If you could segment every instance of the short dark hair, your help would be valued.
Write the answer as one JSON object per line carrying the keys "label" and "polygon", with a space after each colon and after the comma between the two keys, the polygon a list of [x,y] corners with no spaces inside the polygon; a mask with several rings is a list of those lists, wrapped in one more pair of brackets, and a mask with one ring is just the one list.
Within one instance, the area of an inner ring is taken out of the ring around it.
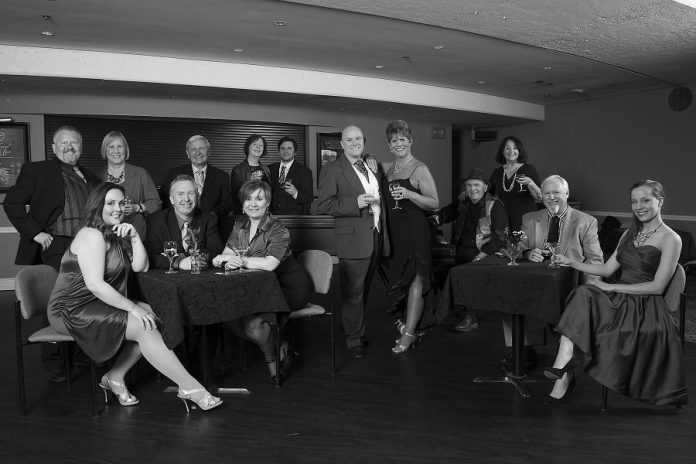
{"label": "short dark hair", "polygon": [[505,164],[506,160],[503,153],[506,145],[508,141],[512,141],[517,149],[519,153],[517,161],[523,163],[527,161],[528,157],[527,153],[520,139],[516,137],[512,136],[506,136],[501,142],[499,146],[496,154],[495,161],[500,164]]}
{"label": "short dark hair", "polygon": [[105,199],[108,192],[112,190],[119,190],[125,195],[125,189],[121,186],[110,182],[106,182],[100,184],[92,190],[86,202],[85,209],[85,214],[83,218],[83,225],[86,227],[91,227],[100,231],[105,237],[110,235],[111,231],[104,222],[102,214],[105,204]]}
{"label": "short dark hair", "polygon": [[294,138],[287,136],[283,136],[279,141],[277,145],[279,151],[281,145],[286,142],[291,142],[294,150],[297,150],[297,143]]}
{"label": "short dark hair", "polygon": [[262,136],[258,134],[251,134],[246,138],[243,149],[245,158],[247,157],[249,148],[251,144],[257,140],[261,140],[264,145],[263,151],[261,157],[265,156],[267,152],[267,147],[268,145],[266,139]]}
{"label": "short dark hair", "polygon": [[263,190],[270,207],[271,197],[271,189],[270,185],[266,182],[260,179],[253,179],[245,182],[241,187],[238,193],[238,197],[241,204],[243,204],[246,199],[250,197],[252,193],[259,189]]}
{"label": "short dark hair", "polygon": [[392,120],[388,125],[385,131],[388,143],[393,135],[402,135],[412,141],[412,134],[410,129],[408,125],[405,121],[401,120]]}

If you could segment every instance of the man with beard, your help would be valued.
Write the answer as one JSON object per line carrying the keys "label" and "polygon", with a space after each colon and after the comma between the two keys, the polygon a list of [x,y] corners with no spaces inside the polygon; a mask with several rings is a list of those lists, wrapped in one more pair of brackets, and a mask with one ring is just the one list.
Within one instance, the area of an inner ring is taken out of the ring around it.
{"label": "man with beard", "polygon": [[[15,263],[19,265],[32,265],[44,263],[58,270],[65,251],[82,225],[86,201],[91,191],[99,182],[98,178],[91,172],[77,165],[82,152],[82,136],[78,130],[70,126],[62,126],[54,133],[52,149],[57,158],[25,164],[22,168],[16,184],[9,189],[5,197],[4,208],[9,220],[19,233],[20,237]],[[66,354],[58,354],[46,348],[41,355],[44,365],[50,372],[48,379],[57,382],[66,381],[65,373],[62,367],[54,369],[52,364]],[[77,357],[82,353],[76,352],[74,358],[77,365]]]}

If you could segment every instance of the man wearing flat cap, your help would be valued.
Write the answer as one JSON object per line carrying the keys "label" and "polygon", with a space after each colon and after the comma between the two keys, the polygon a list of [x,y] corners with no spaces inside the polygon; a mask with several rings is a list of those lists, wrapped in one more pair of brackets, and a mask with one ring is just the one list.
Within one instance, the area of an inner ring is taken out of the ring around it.
{"label": "man wearing flat cap", "polygon": [[[455,265],[465,264],[482,258],[497,251],[505,245],[501,239],[500,235],[509,224],[507,212],[503,203],[494,195],[487,193],[488,187],[488,179],[483,170],[474,167],[469,173],[467,177],[461,180],[464,191],[458,200],[441,209],[437,213],[437,219],[440,224],[454,222],[450,244],[453,251]],[[475,313],[467,313],[465,317],[455,326],[455,330],[465,332],[475,329],[479,324]]]}

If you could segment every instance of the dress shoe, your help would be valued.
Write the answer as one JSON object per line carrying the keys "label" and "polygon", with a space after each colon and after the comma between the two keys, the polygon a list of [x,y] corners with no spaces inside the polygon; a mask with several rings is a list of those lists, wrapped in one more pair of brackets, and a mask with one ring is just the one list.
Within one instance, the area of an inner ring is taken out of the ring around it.
{"label": "dress shoe", "polygon": [[348,350],[350,356],[354,359],[361,359],[365,357],[365,350],[366,352],[364,345],[359,345],[351,347]]}
{"label": "dress shoe", "polygon": [[466,314],[462,320],[454,326],[454,330],[458,332],[469,332],[478,328],[479,324],[478,320],[476,315]]}

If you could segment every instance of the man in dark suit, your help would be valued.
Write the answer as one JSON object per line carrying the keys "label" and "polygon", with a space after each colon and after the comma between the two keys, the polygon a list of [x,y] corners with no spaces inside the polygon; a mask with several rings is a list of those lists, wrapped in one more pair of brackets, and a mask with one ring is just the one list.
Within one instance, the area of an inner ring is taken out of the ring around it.
{"label": "man in dark suit", "polygon": [[147,221],[147,235],[145,241],[151,268],[169,268],[169,260],[162,255],[164,241],[177,241],[177,251],[179,255],[174,262],[174,267],[178,269],[191,270],[193,245],[191,238],[191,232],[194,236],[199,250],[208,254],[205,264],[209,265],[214,257],[222,251],[223,247],[217,227],[217,216],[209,211],[203,211],[197,207],[198,198],[198,190],[194,178],[184,174],[180,174],[172,180],[169,190],[169,199],[172,206],[148,216]]}
{"label": "man in dark suit", "polygon": [[[21,235],[15,262],[20,265],[32,265],[44,263],[59,270],[62,257],[75,235],[82,225],[86,202],[90,192],[99,182],[98,178],[91,172],[77,165],[82,151],[82,136],[78,130],[70,126],[62,126],[54,133],[52,149],[57,159],[28,163],[22,167],[20,174],[15,185],[8,190],[4,203],[4,208],[9,220]],[[56,382],[66,381],[62,358],[66,354],[45,348],[42,354],[42,362],[49,372],[48,379]],[[75,351],[73,358],[76,364],[86,360],[81,352]]]}
{"label": "man in dark suit", "polygon": [[356,126],[348,126],[343,130],[341,144],[344,150],[344,156],[340,156],[337,160],[322,167],[319,180],[319,213],[334,215],[337,253],[339,257],[339,268],[341,287],[341,307],[343,327],[347,337],[347,345],[351,356],[356,359],[364,358],[366,341],[365,337],[364,310],[371,282],[380,257],[389,254],[389,244],[385,220],[383,196],[378,193],[382,174],[368,169],[362,158],[364,147],[364,138],[361,129]]}
{"label": "man in dark suit", "polygon": [[193,177],[197,187],[199,198],[198,209],[215,213],[218,217],[220,232],[222,240],[226,239],[233,225],[233,218],[228,216],[232,209],[232,204],[229,174],[209,164],[210,150],[210,142],[201,135],[193,135],[186,143],[186,154],[190,163],[170,169],[160,189],[160,194],[163,204],[162,209],[172,206],[169,200],[169,188],[173,179],[182,173]]}
{"label": "man in dark suit", "polygon": [[86,201],[91,191],[99,182],[98,178],[91,172],[77,165],[82,151],[82,137],[79,131],[73,127],[63,126],[54,133],[52,149],[57,159],[29,163],[23,166],[15,185],[8,190],[4,203],[4,208],[9,220],[21,235],[15,263],[22,265],[47,264],[59,270],[62,256],[82,224]]}
{"label": "man in dark suit", "polygon": [[283,137],[278,144],[278,150],[282,162],[270,164],[270,175],[272,194],[271,213],[285,215],[297,215],[310,214],[310,206],[313,199],[312,174],[308,168],[295,161],[296,141],[290,137]]}

